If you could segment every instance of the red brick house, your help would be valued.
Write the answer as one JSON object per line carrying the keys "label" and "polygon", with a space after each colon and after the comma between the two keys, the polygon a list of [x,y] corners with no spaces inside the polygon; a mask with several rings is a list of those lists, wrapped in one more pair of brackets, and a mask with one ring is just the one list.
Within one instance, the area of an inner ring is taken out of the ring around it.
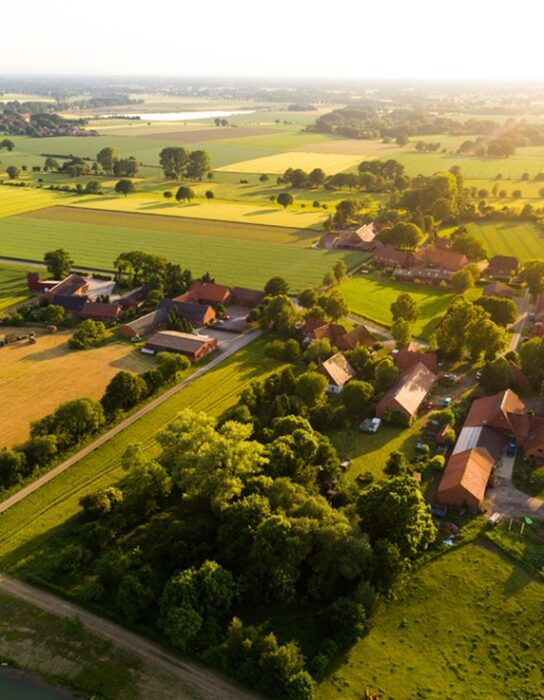
{"label": "red brick house", "polygon": [[387,267],[391,266],[396,267],[408,268],[413,266],[415,262],[415,257],[413,253],[397,249],[391,246],[383,245],[385,246],[376,247],[373,254],[373,262],[379,265]]}
{"label": "red brick house", "polygon": [[340,351],[325,361],[318,367],[316,371],[326,377],[327,381],[327,391],[331,393],[340,393],[344,387],[346,383],[355,377],[356,373],[344,355]]}
{"label": "red brick house", "polygon": [[473,511],[477,511],[484,499],[487,485],[495,464],[495,460],[486,448],[478,447],[457,453],[451,456],[444,470],[437,492],[437,500],[440,504],[460,507],[464,506]]}
{"label": "red brick house", "polygon": [[460,270],[470,262],[464,254],[449,250],[445,250],[434,246],[429,246],[416,252],[415,255],[417,262],[430,267],[438,268],[452,272]]}
{"label": "red brick house", "polygon": [[155,352],[167,351],[182,354],[188,357],[194,362],[217,350],[218,344],[217,340],[208,336],[184,333],[176,331],[160,331],[152,336],[146,343],[144,347],[147,350]]}
{"label": "red brick house", "polygon": [[412,421],[431,390],[437,378],[436,374],[427,368],[425,364],[419,362],[404,373],[399,380],[383,397],[376,406],[376,416],[381,417],[388,412],[397,413],[404,417],[408,422]]}
{"label": "red brick house", "polygon": [[513,256],[496,255],[490,259],[487,268],[487,273],[495,279],[503,280],[507,280],[509,279],[518,273],[520,265],[518,259]]}
{"label": "red brick house", "polygon": [[511,287],[504,283],[499,281],[494,281],[484,287],[483,292],[483,296],[493,296],[503,298],[513,299],[514,295],[514,291]]}
{"label": "red brick house", "polygon": [[437,372],[438,362],[436,354],[422,351],[418,345],[412,342],[407,347],[401,348],[397,354],[395,361],[396,365],[403,371],[407,370],[421,362],[430,370],[435,373]]}

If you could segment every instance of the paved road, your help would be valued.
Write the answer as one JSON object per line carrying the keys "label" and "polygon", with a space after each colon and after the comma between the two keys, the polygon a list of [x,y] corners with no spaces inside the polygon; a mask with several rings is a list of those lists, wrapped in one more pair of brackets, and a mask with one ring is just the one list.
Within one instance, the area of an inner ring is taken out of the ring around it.
{"label": "paved road", "polygon": [[111,622],[95,615],[75,605],[0,573],[0,591],[34,606],[49,613],[65,618],[79,617],[84,626],[91,632],[114,643],[118,647],[122,648],[177,678],[179,683],[175,691],[175,700],[257,700],[258,696],[212,670],[205,668],[194,662],[186,661],[156,644]]}
{"label": "paved road", "polygon": [[239,337],[224,350],[220,352],[207,364],[201,367],[187,378],[162,394],[150,402],[60,464],[0,504],[0,514],[14,505],[69,468],[128,427],[201,376],[215,367],[232,354],[251,342],[261,334],[261,330],[255,330]]}
{"label": "paved road", "polygon": [[512,482],[512,478],[515,461],[515,457],[510,457],[503,453],[500,464],[495,473],[495,483],[489,495],[489,500],[491,505],[491,509],[490,513],[497,512],[509,517],[516,517],[528,515],[544,520],[544,501],[536,497],[532,497],[516,488]]}
{"label": "paved road", "polygon": [[524,297],[516,299],[519,311],[518,320],[510,327],[513,332],[510,342],[507,348],[504,352],[504,354],[510,351],[515,351],[519,345],[525,326],[527,322],[530,309],[531,308],[529,292],[527,288]]}

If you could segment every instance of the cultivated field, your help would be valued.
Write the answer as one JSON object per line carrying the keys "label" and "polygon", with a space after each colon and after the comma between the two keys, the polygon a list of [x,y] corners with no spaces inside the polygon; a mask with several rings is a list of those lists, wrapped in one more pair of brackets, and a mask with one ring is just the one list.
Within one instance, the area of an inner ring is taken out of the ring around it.
{"label": "cultivated field", "polygon": [[203,199],[186,204],[182,204],[166,202],[163,197],[135,196],[125,197],[116,196],[110,197],[82,198],[76,206],[92,209],[101,209],[137,213],[157,214],[172,217],[182,217],[232,222],[298,228],[320,228],[320,224],[325,220],[326,214],[320,209],[305,209],[293,208],[285,209],[274,203],[263,204],[245,203]]}
{"label": "cultivated field", "polygon": [[[325,272],[330,271],[337,259],[343,259],[351,269],[365,258],[364,254],[355,252],[335,252],[235,239],[231,237],[214,237],[185,232],[179,233],[140,228],[31,218],[21,216],[0,220],[0,256],[18,257],[32,261],[42,261],[45,251],[61,247],[69,251],[77,265],[111,271],[113,262],[120,253],[132,250],[140,250],[165,256],[170,261],[191,269],[195,277],[208,271],[223,283],[262,288],[270,277],[280,274],[287,278],[294,293],[309,285],[320,283]],[[222,226],[221,222],[208,222],[209,228]]]}
{"label": "cultivated field", "polygon": [[288,151],[283,153],[255,159],[240,161],[218,168],[219,172],[253,173],[282,174],[290,167],[310,171],[315,168],[320,168],[327,174],[334,174],[348,169],[358,164],[362,158],[356,155],[351,155],[330,153],[326,154],[318,153],[307,153],[300,151]]}
{"label": "cultivated field", "polygon": [[178,234],[189,234],[214,238],[231,238],[244,241],[294,245],[301,247],[307,247],[313,243],[320,234],[312,229],[307,230],[277,226],[266,226],[249,222],[241,223],[192,218],[181,216],[165,216],[104,209],[81,207],[53,207],[26,214],[25,219],[68,222],[75,224],[89,224],[95,226],[108,226]]}
{"label": "cultivated field", "polygon": [[44,567],[47,553],[56,551],[55,533],[63,535],[58,528],[80,510],[79,499],[88,492],[117,483],[125,475],[119,461],[127,446],[135,442],[141,442],[148,453],[154,454],[157,450],[155,439],[156,432],[175,416],[178,411],[187,407],[218,415],[235,402],[242,389],[251,381],[264,379],[267,374],[281,367],[277,362],[263,355],[264,341],[257,340],[244,348],[182,390],[72,467],[7,511],[2,516],[2,537],[0,541],[0,568],[5,571],[17,571],[20,576]]}
{"label": "cultivated field", "polygon": [[[408,292],[419,305],[419,315],[414,325],[414,335],[424,338],[428,337],[439,318],[443,315],[453,298],[451,292],[438,288],[421,285],[404,284],[388,279],[376,276],[357,275],[345,281],[340,288],[348,304],[350,310],[362,317],[382,325],[390,326],[392,322],[390,306],[401,292]],[[467,293],[468,298],[473,299],[481,295],[481,289],[475,288]]]}
{"label": "cultivated field", "polygon": [[380,691],[384,698],[400,700],[451,698],[479,698],[483,699],[513,697],[538,698],[544,683],[540,641],[544,634],[544,622],[539,612],[544,607],[544,587],[503,557],[477,544],[469,544],[450,552],[426,565],[411,579],[400,598],[383,604],[375,616],[371,633],[353,647],[342,665],[319,687],[318,700],[360,700],[366,687],[375,692]]}
{"label": "cultivated field", "polygon": [[2,186],[0,189],[0,218],[9,217],[22,213],[60,204],[70,204],[75,198],[73,195],[32,188],[20,188],[8,186]]}
{"label": "cultivated field", "polygon": [[[127,342],[111,342],[101,347],[80,351],[69,350],[67,342],[73,331],[60,331],[55,334],[39,335],[37,343],[31,346],[24,341],[0,349],[0,394],[4,406],[10,409],[3,411],[0,435],[0,448],[24,441],[28,436],[30,422],[52,412],[62,402],[84,396],[100,398],[108,382],[119,370],[144,371],[154,364]],[[10,332],[27,333],[32,329],[2,327],[0,335]]]}
{"label": "cultivated field", "polygon": [[540,228],[533,223],[527,222],[513,221],[509,222],[493,222],[471,223],[467,224],[467,230],[483,241],[491,255],[499,254],[517,257],[521,261],[544,257],[544,234]]}
{"label": "cultivated field", "polygon": [[43,275],[43,270],[29,266],[22,266],[9,264],[0,262],[0,312],[27,299],[29,295],[26,278],[27,272],[41,272]]}

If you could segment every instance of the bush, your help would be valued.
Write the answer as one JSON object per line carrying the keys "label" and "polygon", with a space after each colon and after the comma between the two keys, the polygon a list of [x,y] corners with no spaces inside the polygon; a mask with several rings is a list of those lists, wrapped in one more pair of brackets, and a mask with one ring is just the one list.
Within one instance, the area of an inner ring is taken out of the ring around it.
{"label": "bush", "polygon": [[69,344],[72,349],[85,349],[91,346],[98,346],[106,337],[106,326],[101,322],[88,319],[81,323],[80,327],[78,328],[70,339]]}

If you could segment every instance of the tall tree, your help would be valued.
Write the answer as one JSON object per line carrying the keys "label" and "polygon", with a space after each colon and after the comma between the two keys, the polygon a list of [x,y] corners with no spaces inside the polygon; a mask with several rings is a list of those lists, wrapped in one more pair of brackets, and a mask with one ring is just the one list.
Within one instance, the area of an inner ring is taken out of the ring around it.
{"label": "tall tree", "polygon": [[117,155],[115,150],[111,147],[105,147],[99,151],[96,157],[96,160],[105,172],[110,175],[113,174],[114,165],[117,159]]}
{"label": "tall tree", "polygon": [[57,249],[55,250],[46,252],[44,256],[44,263],[46,264],[48,272],[52,275],[53,279],[58,280],[62,280],[69,275],[73,261],[68,252],[62,249]]}
{"label": "tall tree", "polygon": [[189,153],[184,147],[164,147],[159,154],[160,166],[162,167],[165,177],[179,180],[185,173],[189,160]]}
{"label": "tall tree", "polygon": [[190,153],[186,171],[186,176],[192,179],[202,180],[205,174],[210,170],[211,164],[210,158],[207,152],[203,150],[195,150]]}

